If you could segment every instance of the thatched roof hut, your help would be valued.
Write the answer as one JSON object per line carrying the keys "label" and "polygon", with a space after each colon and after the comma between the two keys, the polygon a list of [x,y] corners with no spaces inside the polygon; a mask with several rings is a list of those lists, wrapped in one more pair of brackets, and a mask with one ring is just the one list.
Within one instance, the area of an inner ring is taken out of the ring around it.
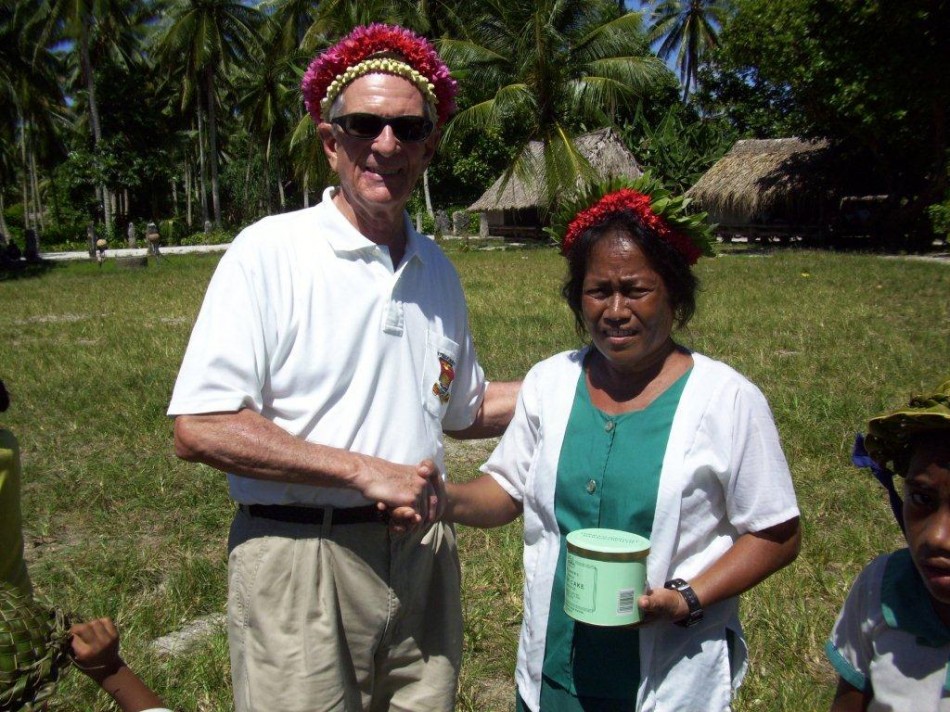
{"label": "thatched roof hut", "polygon": [[[502,188],[503,178],[499,177],[495,182],[468,210],[482,213],[483,233],[486,228],[490,234],[504,234],[520,232],[540,232],[541,219],[539,209],[542,202],[542,189],[538,183],[527,183],[514,174]],[[627,148],[615,131],[610,128],[605,128],[574,138],[575,145],[601,178],[620,176],[638,178],[642,172],[634,156]],[[532,142],[529,148],[539,161],[542,154],[542,142]]]}
{"label": "thatched roof hut", "polygon": [[807,230],[821,224],[830,207],[835,204],[829,147],[826,141],[810,141],[796,138],[741,140],[721,159],[709,169],[687,193],[701,209],[708,212],[710,220],[727,229],[736,229],[773,226],[789,229],[801,228]]}

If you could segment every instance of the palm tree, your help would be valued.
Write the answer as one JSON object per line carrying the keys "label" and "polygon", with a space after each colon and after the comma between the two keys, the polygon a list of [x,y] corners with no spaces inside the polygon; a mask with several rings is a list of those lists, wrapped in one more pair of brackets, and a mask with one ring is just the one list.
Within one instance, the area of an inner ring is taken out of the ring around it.
{"label": "palm tree", "polygon": [[[282,45],[280,34],[271,39],[276,40],[256,65],[240,73],[236,81],[238,95],[237,104],[244,126],[262,152],[269,173],[275,159],[283,155],[283,148],[288,140],[291,124],[303,114],[297,68],[303,61],[303,54],[297,50],[288,54],[281,53]],[[285,207],[282,181],[278,170],[277,179],[281,208]]]}
{"label": "palm tree", "polygon": [[667,60],[675,53],[683,88],[683,103],[687,101],[691,86],[697,83],[699,64],[706,52],[717,46],[719,30],[727,10],[718,0],[663,0],[655,8],[651,16],[652,23],[649,34],[650,42],[663,39],[657,53],[662,60]]}
{"label": "palm tree", "polygon": [[[127,3],[120,0],[43,0],[37,11],[37,17],[44,18],[45,29],[42,44],[46,45],[52,37],[60,36],[72,40],[78,56],[84,82],[94,146],[98,149],[103,138],[99,109],[96,97],[95,76],[90,50],[95,27],[103,18],[108,18],[113,25],[122,23],[128,10]],[[112,235],[111,197],[108,186],[102,181],[99,186],[99,198],[103,207],[106,235]],[[110,35],[103,33],[104,38]]]}
{"label": "palm tree", "polygon": [[298,52],[308,31],[316,20],[318,4],[311,0],[267,0],[260,5],[261,10],[271,18],[275,34],[271,41],[279,48],[281,53],[287,56]]}
{"label": "palm tree", "polygon": [[58,83],[59,63],[42,42],[43,28],[27,3],[7,5],[0,9],[0,135],[5,136],[0,187],[0,205],[4,183],[16,181],[15,159],[19,157],[21,190],[27,226],[35,229],[40,226],[32,221],[42,219],[38,154],[53,152],[59,142],[58,125],[62,123],[66,112],[64,97]]}
{"label": "palm tree", "polygon": [[[618,15],[614,3],[585,0],[488,0],[485,16],[470,28],[470,39],[440,41],[442,55],[477,99],[447,126],[443,141],[448,142],[454,132],[493,130],[515,143],[515,158],[504,174],[506,182],[514,174],[527,181],[538,181],[543,188],[544,208],[552,206],[557,196],[574,190],[578,178],[592,177],[592,168],[573,143],[573,137],[583,132],[610,125],[618,108],[631,102],[643,90],[653,85],[667,69],[648,52],[638,13]],[[542,142],[541,160],[533,158],[529,143]]]}
{"label": "palm tree", "polygon": [[208,156],[211,168],[212,196],[215,226],[221,227],[220,189],[218,171],[217,120],[216,116],[217,86],[234,63],[247,63],[258,55],[258,31],[265,18],[257,9],[245,5],[239,0],[179,0],[171,8],[170,21],[160,39],[158,47],[164,64],[170,68],[183,67],[185,73],[183,85],[182,100],[186,106],[194,94],[200,136],[203,132],[204,116],[206,111]]}

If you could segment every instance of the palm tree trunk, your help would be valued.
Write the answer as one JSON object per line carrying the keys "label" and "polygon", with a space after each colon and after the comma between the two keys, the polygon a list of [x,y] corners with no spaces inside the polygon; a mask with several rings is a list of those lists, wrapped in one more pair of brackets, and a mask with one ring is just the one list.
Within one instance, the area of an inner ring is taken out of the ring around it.
{"label": "palm tree trunk", "polygon": [[214,93],[213,80],[209,67],[206,71],[206,82],[209,117],[209,148],[211,167],[212,193],[215,227],[221,229],[221,216],[219,192],[219,183],[216,138],[215,100]]}
{"label": "palm tree trunk", "polygon": [[207,171],[205,153],[204,130],[203,112],[199,95],[199,101],[197,102],[198,118],[199,163],[200,167],[199,179],[200,185],[200,193],[202,212],[202,227],[208,222],[209,218],[207,195]]}
{"label": "palm tree trunk", "polygon": [[41,231],[45,231],[46,227],[45,222],[44,212],[38,181],[35,151],[30,151],[30,178],[34,199],[34,203],[36,210],[36,219]]}
{"label": "palm tree trunk", "polygon": [[9,229],[4,217],[5,207],[3,199],[3,191],[0,187],[0,246],[4,247],[8,244],[9,236]]}
{"label": "palm tree trunk", "polygon": [[274,177],[271,168],[271,161],[269,156],[265,155],[264,185],[264,194],[266,198],[266,214],[273,214],[271,186],[270,185],[271,181]]}
{"label": "palm tree trunk", "polygon": [[303,204],[304,208],[309,208],[309,171],[305,171],[303,177]]}
{"label": "palm tree trunk", "polygon": [[243,198],[242,202],[246,205],[248,200],[249,190],[250,177],[251,165],[251,160],[252,156],[249,155],[246,165],[245,174],[243,185]]}
{"label": "palm tree trunk", "polygon": [[429,187],[428,172],[428,167],[424,172],[423,178],[425,202],[427,213],[430,218],[434,219],[434,213],[431,198]]}
{"label": "palm tree trunk", "polygon": [[[85,75],[89,106],[90,118],[95,147],[98,148],[102,140],[101,124],[96,97],[93,70],[89,51],[88,28],[85,18],[81,19],[80,26],[80,46],[82,70]],[[102,183],[99,188],[101,202],[103,206],[106,238],[111,237],[113,232],[111,205],[111,196],[106,184]]]}
{"label": "palm tree trunk", "polygon": [[27,175],[27,168],[29,164],[27,159],[26,142],[27,125],[24,121],[21,125],[20,145],[21,159],[23,170],[21,177],[21,186],[22,198],[24,209],[24,229],[34,228],[31,222],[31,215]]}
{"label": "palm tree trunk", "polygon": [[185,160],[185,188],[186,210],[186,219],[188,227],[191,228],[193,224],[192,205],[193,187],[192,166],[190,160]]}

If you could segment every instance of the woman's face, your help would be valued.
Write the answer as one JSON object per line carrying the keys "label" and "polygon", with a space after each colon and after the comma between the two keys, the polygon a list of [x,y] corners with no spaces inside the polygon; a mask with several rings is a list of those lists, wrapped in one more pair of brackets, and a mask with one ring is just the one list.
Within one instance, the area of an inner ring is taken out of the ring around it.
{"label": "woman's face", "polygon": [[625,233],[612,233],[599,240],[592,249],[582,287],[581,308],[583,319],[594,346],[614,369],[621,372],[635,373],[655,365],[669,353],[674,316],[665,283],[655,271],[638,246]]}

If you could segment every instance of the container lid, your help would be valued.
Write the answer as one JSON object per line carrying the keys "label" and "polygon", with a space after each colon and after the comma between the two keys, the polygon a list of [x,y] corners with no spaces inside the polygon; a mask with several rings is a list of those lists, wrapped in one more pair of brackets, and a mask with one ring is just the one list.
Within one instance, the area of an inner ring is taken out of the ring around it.
{"label": "container lid", "polygon": [[573,531],[566,536],[568,552],[587,558],[606,561],[624,561],[635,560],[647,557],[650,551],[650,541],[646,538],[629,532],[613,529],[590,528]]}

